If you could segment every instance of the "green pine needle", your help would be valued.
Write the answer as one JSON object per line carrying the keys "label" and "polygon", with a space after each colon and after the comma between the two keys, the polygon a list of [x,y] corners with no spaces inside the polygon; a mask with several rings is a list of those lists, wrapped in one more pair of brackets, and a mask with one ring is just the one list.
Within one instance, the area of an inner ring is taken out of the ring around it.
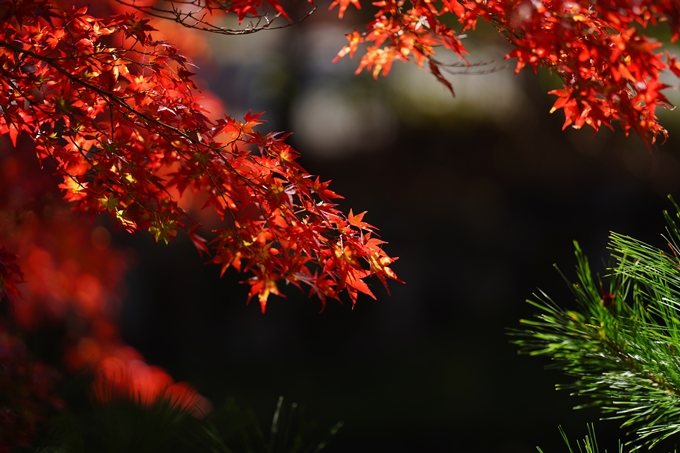
{"label": "green pine needle", "polygon": [[[576,444],[579,453],[600,453],[599,445],[596,436],[593,424],[587,424],[588,432],[582,442],[577,441]],[[572,447],[568,437],[562,427],[560,425],[559,430],[561,435],[566,445],[567,445],[568,453],[575,453],[575,451]],[[623,453],[623,445],[619,442],[617,453]],[[539,453],[544,453],[540,447],[536,447]],[[607,453],[606,449],[603,453]]]}
{"label": "green pine needle", "polygon": [[[606,290],[600,278],[594,278],[586,258],[576,242],[577,274],[578,282],[570,285],[578,306],[574,312],[563,308],[544,293],[535,295],[536,299],[528,302],[541,311],[532,320],[521,320],[523,328],[511,331],[522,354],[550,356],[554,362],[549,368],[558,368],[576,379],[571,384],[557,386],[575,395],[590,397],[590,402],[577,407],[599,407],[608,419],[619,419],[633,437],[628,443],[635,448],[646,446],[651,447],[680,431],[680,246],[680,228],[669,214],[664,214],[669,223],[667,249],[660,249],[627,236],[611,233],[609,247],[614,263],[608,270]],[[596,453],[593,431],[590,441],[584,441],[585,453]]]}

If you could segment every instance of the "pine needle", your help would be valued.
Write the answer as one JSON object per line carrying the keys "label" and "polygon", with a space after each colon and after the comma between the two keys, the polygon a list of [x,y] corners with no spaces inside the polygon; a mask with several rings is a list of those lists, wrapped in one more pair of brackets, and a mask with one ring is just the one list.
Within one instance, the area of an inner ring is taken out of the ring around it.
{"label": "pine needle", "polygon": [[[624,235],[611,233],[609,247],[613,262],[604,281],[592,274],[588,261],[579,246],[575,243],[577,282],[570,284],[578,309],[566,310],[541,291],[529,302],[540,311],[533,319],[520,321],[523,327],[512,331],[522,354],[549,356],[553,361],[549,368],[561,369],[575,381],[557,388],[569,390],[572,395],[589,397],[589,402],[576,407],[598,407],[606,419],[619,419],[632,438],[627,444],[635,449],[644,446],[652,447],[680,431],[680,248],[680,229],[670,214],[664,213],[668,223],[666,248],[662,249]],[[598,453],[594,432],[590,426],[588,436],[578,446],[579,452]]]}

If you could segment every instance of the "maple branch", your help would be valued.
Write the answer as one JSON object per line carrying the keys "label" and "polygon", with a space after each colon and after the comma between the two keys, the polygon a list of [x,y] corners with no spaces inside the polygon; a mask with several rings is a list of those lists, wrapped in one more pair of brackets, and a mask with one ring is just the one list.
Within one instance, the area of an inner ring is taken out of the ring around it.
{"label": "maple branch", "polygon": [[[157,241],[175,237],[178,229],[186,232],[201,251],[210,251],[196,234],[197,225],[168,190],[174,187],[182,194],[187,188],[208,193],[205,206],[211,206],[227,225],[216,230],[211,248],[212,262],[222,265],[222,273],[231,265],[240,271],[252,271],[250,297],[257,295],[263,311],[269,294],[278,294],[277,281],[284,280],[300,287],[301,282],[310,286],[310,294],[337,299],[340,292],[346,289],[355,304],[358,291],[375,298],[363,279],[374,274],[386,285],[386,278],[399,280],[388,265],[396,260],[382,252],[383,241],[369,235],[376,229],[361,220],[363,214],[346,216],[329,200],[342,197],[327,189],[328,182],[315,181],[295,160],[300,155],[286,144],[281,133],[262,134],[252,131],[260,115],[246,114],[243,122],[229,118],[212,121],[203,114],[204,109],[194,101],[193,84],[186,59],[162,41],[154,41],[148,33],[153,30],[146,20],[137,20],[134,15],[121,15],[106,23],[76,10],[72,19],[52,33],[42,25],[28,25],[0,41],[1,56],[17,73],[6,78],[21,85],[18,91],[5,81],[3,102],[12,109],[0,118],[0,132],[9,133],[14,144],[20,130],[34,135],[39,158],[55,158],[60,173],[65,173],[65,197],[84,211],[111,212],[128,231],[148,229]],[[133,42],[118,48],[105,46],[100,37],[122,33]],[[40,26],[42,41],[28,38]],[[259,154],[253,153],[252,146],[258,146]],[[46,133],[38,133],[45,124]]]}
{"label": "maple branch", "polygon": [[[48,64],[70,80],[83,86],[95,92],[105,99],[110,108],[116,110],[133,123],[136,123],[133,118],[135,116],[143,119],[148,122],[165,128],[189,141],[195,145],[207,148],[215,152],[222,158],[223,164],[229,168],[231,172],[253,188],[258,189],[251,181],[233,168],[219,148],[209,146],[199,141],[177,128],[136,110],[127,104],[121,97],[100,88],[72,74],[53,62],[63,60],[59,58],[46,57],[18,47],[4,41],[0,40],[0,47],[8,48],[18,54],[25,54]],[[57,164],[57,170],[70,179],[81,188],[97,195],[101,194],[93,192],[73,175],[61,166]],[[213,184],[215,190],[219,192],[228,207],[224,193],[205,164],[202,164],[202,168]],[[34,107],[39,109],[46,113],[40,104],[33,101],[17,87],[15,87],[25,98],[29,100]],[[158,182],[152,181],[158,188],[170,196],[168,189]],[[190,223],[198,223],[182,209],[181,212]],[[76,146],[82,156],[92,165],[92,161],[87,156],[80,147]],[[235,221],[234,213],[231,209],[227,210]],[[6,73],[7,80],[11,82],[11,77]],[[140,207],[144,207],[141,202],[135,201]],[[236,235],[240,236],[240,232],[236,231]],[[52,154],[53,161],[57,162]],[[114,182],[110,177],[109,182]],[[4,74],[4,68],[0,67]],[[110,126],[113,128],[113,121]]]}
{"label": "maple branch", "polygon": [[[15,90],[35,108],[36,108],[48,115],[51,113],[44,109],[42,105],[34,100],[18,85],[14,81],[11,74],[9,73],[0,65],[0,71],[6,78],[7,83],[11,85],[14,90]],[[50,152],[50,156],[56,164],[56,170],[65,176],[69,178],[83,190],[89,190],[76,178],[60,165],[57,162],[53,155]],[[84,154],[83,155],[84,158],[89,160]],[[18,126],[14,123],[15,128]]]}
{"label": "maple branch", "polygon": [[[210,14],[214,10],[222,10],[230,13],[230,2],[226,2],[218,8],[201,4],[201,0],[183,1],[165,0],[172,5],[171,9],[166,9],[155,6],[143,6],[137,5],[135,0],[128,1],[124,0],[115,0],[121,4],[133,8],[149,16],[175,22],[187,28],[223,35],[246,35],[266,30],[277,30],[284,29],[302,22],[308,18],[316,11],[317,7],[313,6],[302,18],[296,21],[292,21],[284,25],[273,25],[277,18],[287,15],[281,9],[270,20],[267,15],[247,16],[258,20],[254,23],[250,22],[244,29],[234,29],[216,25],[205,20],[207,10]],[[174,5],[176,3],[187,5],[191,5],[199,7],[197,11],[183,12]],[[267,22],[261,26],[262,21]]]}
{"label": "maple branch", "polygon": [[[50,57],[46,57],[18,47],[4,41],[0,40],[0,47],[8,48],[18,54],[23,53],[48,64],[70,80],[79,84],[97,93],[111,105],[115,104],[121,107],[127,112],[132,114],[149,122],[167,129],[178,135],[197,146],[206,148],[214,151],[224,158],[219,149],[208,145],[194,138],[185,132],[158,119],[149,116],[133,108],[118,96],[94,85],[80,78],[75,76],[57,64],[52,63],[55,59]],[[235,169],[231,168],[235,174],[238,174]],[[225,164],[230,165],[225,158]]]}
{"label": "maple branch", "polygon": [[133,108],[121,99],[121,97],[100,88],[82,79],[75,76],[58,65],[52,63],[52,58],[44,57],[26,50],[21,50],[3,41],[0,41],[0,47],[6,47],[12,50],[26,53],[31,56],[47,63],[72,81],[82,85],[87,88],[95,92],[104,98],[110,103],[116,104],[124,108],[127,112],[132,113],[136,116],[141,118],[148,122],[153,123],[168,129],[186,139],[196,145],[209,147],[177,128],[167,124],[155,118],[153,118]]}
{"label": "maple branch", "polygon": [[[490,65],[495,62],[494,60],[484,61],[486,60],[481,60],[471,63],[465,62],[445,63],[433,57],[429,57],[429,60],[438,66],[444,71],[451,75],[484,75],[494,73],[504,69],[508,66],[506,65],[498,66],[494,66],[488,69],[475,69]],[[451,68],[464,68],[461,70],[455,70]]]}

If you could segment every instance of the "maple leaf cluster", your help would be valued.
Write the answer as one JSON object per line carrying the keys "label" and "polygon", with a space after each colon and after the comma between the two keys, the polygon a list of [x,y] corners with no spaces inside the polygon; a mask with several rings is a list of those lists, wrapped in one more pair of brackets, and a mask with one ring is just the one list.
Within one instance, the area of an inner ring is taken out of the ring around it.
{"label": "maple leaf cluster", "polygon": [[[565,116],[564,128],[570,125],[580,129],[585,123],[597,130],[602,126],[613,128],[612,123],[618,121],[626,134],[633,130],[648,144],[653,144],[658,136],[667,137],[667,132],[658,122],[655,112],[657,106],[671,107],[661,90],[669,87],[660,81],[661,72],[668,69],[680,77],[680,65],[674,56],[660,52],[661,43],[642,34],[641,29],[663,23],[670,27],[674,42],[680,34],[680,7],[674,0],[606,0],[593,2],[589,0],[570,1],[554,0],[444,0],[440,3],[427,0],[413,0],[408,4],[403,0],[383,0],[372,3],[377,7],[374,19],[363,33],[355,31],[347,36],[349,42],[339,53],[337,59],[348,55],[353,56],[362,43],[366,43],[366,50],[359,63],[358,72],[371,68],[375,77],[388,74],[393,61],[415,61],[420,67],[426,64],[430,70],[449,90],[454,91],[440,70],[447,65],[436,59],[435,48],[442,47],[451,51],[468,64],[463,55],[468,53],[461,40],[466,31],[474,29],[480,19],[492,23],[514,48],[505,58],[517,58],[516,73],[528,64],[535,72],[540,65],[561,77],[564,87],[550,92],[558,97],[552,110],[563,109]],[[361,8],[360,0],[335,0],[330,8],[338,5],[340,18],[351,4]],[[462,25],[460,33],[445,25],[455,18]]]}
{"label": "maple leaf cluster", "polygon": [[[261,134],[253,129],[262,122],[258,115],[248,114],[241,121],[227,116],[212,121],[202,106],[187,59],[166,42],[152,39],[150,21],[126,12],[105,20],[88,15],[86,8],[58,9],[46,0],[18,0],[0,3],[0,19],[3,25],[0,43],[0,134],[9,134],[14,145],[21,131],[32,137],[39,160],[55,162],[64,181],[59,186],[77,210],[93,213],[109,212],[127,231],[149,230],[157,241],[171,241],[180,230],[188,234],[200,251],[212,253],[212,260],[225,270],[230,267],[252,273],[250,297],[257,297],[264,312],[269,295],[278,293],[281,280],[309,290],[310,295],[338,299],[341,292],[346,290],[354,304],[359,292],[374,296],[364,281],[370,275],[398,280],[389,266],[393,261],[382,249],[374,227],[362,221],[363,214],[344,216],[332,200],[342,198],[328,188],[328,183],[310,176],[296,161],[298,153],[285,143],[284,133]],[[178,204],[178,196],[187,191],[207,193],[205,206],[215,210],[224,223],[209,244],[197,234],[198,225]]]}

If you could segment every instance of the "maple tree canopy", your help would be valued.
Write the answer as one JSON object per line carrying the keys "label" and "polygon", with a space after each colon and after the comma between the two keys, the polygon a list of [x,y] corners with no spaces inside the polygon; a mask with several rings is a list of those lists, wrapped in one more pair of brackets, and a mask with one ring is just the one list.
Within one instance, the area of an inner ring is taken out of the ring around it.
{"label": "maple tree canopy", "polygon": [[[364,279],[373,274],[382,280],[398,278],[389,267],[395,259],[383,252],[373,226],[363,221],[364,213],[343,215],[332,201],[340,197],[317,177],[312,177],[295,162],[299,154],[285,143],[286,134],[256,132],[260,114],[249,114],[242,118],[209,119],[193,80],[189,61],[169,43],[154,39],[150,16],[169,19],[189,27],[226,34],[242,34],[272,27],[272,21],[238,30],[225,29],[207,20],[221,13],[235,13],[240,20],[263,17],[262,0],[215,1],[211,0],[164,1],[110,0],[123,12],[106,19],[89,16],[87,7],[77,8],[45,0],[0,0],[2,35],[0,39],[0,134],[8,134],[14,146],[22,132],[32,139],[39,160],[56,162],[66,199],[82,212],[108,212],[128,231],[149,230],[156,240],[169,241],[181,230],[224,271],[230,267],[250,272],[251,297],[257,296],[264,312],[269,294],[278,294],[281,280],[306,288],[324,301],[346,290],[354,303],[359,292],[373,296]],[[680,7],[672,0],[531,1],[383,0],[374,2],[375,17],[364,32],[353,31],[336,59],[354,55],[362,43],[367,45],[356,72],[369,69],[375,77],[387,74],[394,60],[411,61],[426,68],[453,93],[453,88],[442,72],[447,66],[437,59],[436,47],[447,48],[464,61],[466,52],[460,34],[475,27],[480,18],[492,23],[515,48],[507,57],[517,59],[516,69],[543,66],[562,77],[563,87],[550,92],[558,96],[553,109],[564,109],[566,126],[610,127],[617,120],[627,134],[632,129],[648,144],[667,134],[654,115],[657,105],[668,106],[659,77],[664,68],[680,75],[680,65],[674,56],[657,52],[661,44],[641,34],[642,28],[664,22],[671,27],[673,41],[679,36]],[[197,234],[198,225],[178,204],[178,196],[187,191],[208,193],[205,205],[215,210],[224,223],[209,244]],[[12,295],[19,274],[9,251],[3,250],[0,272],[3,291]],[[341,19],[350,5],[361,8],[360,0],[335,0]],[[279,16],[290,18],[278,0],[266,0]],[[452,17],[463,26],[459,33],[447,25]]]}

